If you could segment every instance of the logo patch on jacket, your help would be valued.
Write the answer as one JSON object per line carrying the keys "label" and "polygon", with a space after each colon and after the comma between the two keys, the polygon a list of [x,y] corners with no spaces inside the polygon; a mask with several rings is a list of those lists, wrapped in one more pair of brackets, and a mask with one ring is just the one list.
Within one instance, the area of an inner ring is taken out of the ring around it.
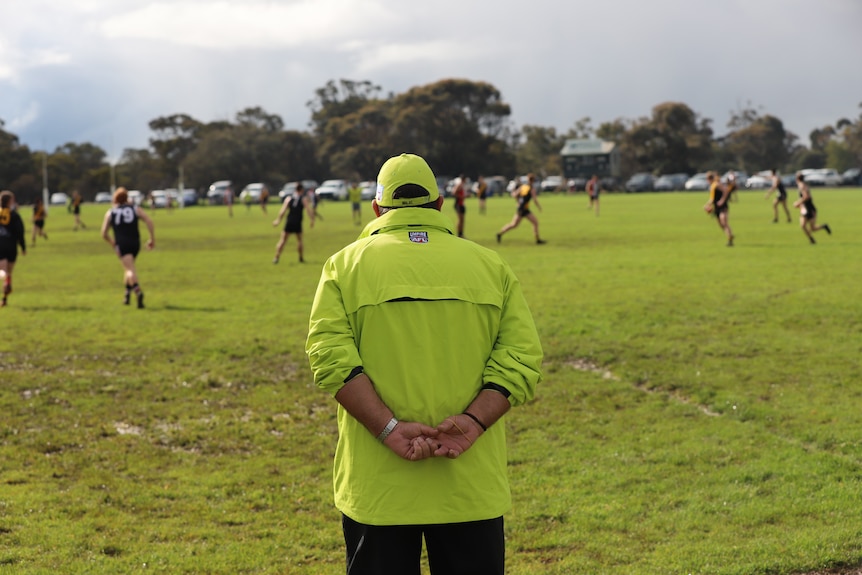
{"label": "logo patch on jacket", "polygon": [[408,234],[410,241],[414,243],[428,243],[429,239],[428,238],[428,232],[424,231],[409,231]]}

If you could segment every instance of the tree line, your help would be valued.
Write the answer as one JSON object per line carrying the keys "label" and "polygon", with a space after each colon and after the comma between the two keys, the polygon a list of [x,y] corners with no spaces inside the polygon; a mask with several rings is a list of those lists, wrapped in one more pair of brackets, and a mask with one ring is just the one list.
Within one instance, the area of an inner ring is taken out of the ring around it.
{"label": "tree line", "polygon": [[594,126],[590,117],[578,118],[564,134],[551,127],[525,125],[518,129],[511,120],[511,107],[492,84],[462,79],[448,79],[412,88],[402,94],[382,94],[382,88],[370,82],[341,79],[317,89],[307,105],[311,116],[308,131],[285,130],[281,117],[256,106],[238,112],[233,121],[202,122],[183,112],[157,118],[147,124],[152,132],[147,148],[126,148],[113,167],[103,149],[91,143],[67,143],[50,152],[32,151],[0,123],[0,189],[12,189],[21,203],[29,203],[41,195],[43,166],[47,168],[47,185],[50,192],[78,190],[88,201],[98,192],[121,186],[145,191],[183,186],[202,190],[213,181],[227,179],[239,186],[252,182],[264,182],[274,188],[293,180],[340,178],[358,180],[373,179],[385,158],[405,150],[425,156],[438,175],[501,175],[509,177],[530,172],[545,175],[562,173],[560,151],[567,138],[597,138],[616,143],[621,153],[622,178],[636,172],[670,173],[736,169],[751,172],[774,168],[787,172],[803,168],[831,167],[840,170],[862,166],[862,115],[811,131],[807,147],[773,115],[763,114],[750,104],[731,112],[726,134],[717,138],[710,119],[704,118],[682,102],[663,102],[652,108],[651,115],[635,119],[619,118]]}

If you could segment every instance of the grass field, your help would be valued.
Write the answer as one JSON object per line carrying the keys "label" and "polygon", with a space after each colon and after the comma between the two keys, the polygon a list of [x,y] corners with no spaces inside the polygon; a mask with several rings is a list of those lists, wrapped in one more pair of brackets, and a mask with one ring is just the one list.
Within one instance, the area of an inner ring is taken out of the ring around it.
{"label": "grass field", "polygon": [[[509,574],[785,574],[862,566],[862,228],[862,190],[813,190],[814,201],[834,234],[817,233],[818,245],[810,246],[795,222],[773,224],[771,207],[760,192],[741,192],[730,213],[737,246],[728,248],[716,223],[701,211],[705,193],[604,195],[600,218],[587,209],[586,196],[541,196],[543,246],[534,245],[527,221],[496,244],[493,234],[515,211],[510,198],[491,198],[486,216],[468,199],[466,237],[500,251],[523,283],[545,348],[545,377],[533,402],[507,415],[514,508],[506,517]],[[137,259],[148,308],[122,307],[122,269],[97,231],[105,206],[83,206],[88,229],[76,232],[65,210],[51,210],[46,227],[49,237],[18,258],[10,304],[0,318],[0,573],[336,574],[345,572],[338,514],[331,502],[331,461],[336,438],[335,404],[313,385],[304,352],[308,313],[321,266],[328,256],[357,236],[347,203],[322,205],[324,220],[306,233],[306,264],[298,264],[292,238],[278,266],[271,263],[278,231],[260,209],[239,207],[231,219],[222,206],[154,212],[158,246]]]}

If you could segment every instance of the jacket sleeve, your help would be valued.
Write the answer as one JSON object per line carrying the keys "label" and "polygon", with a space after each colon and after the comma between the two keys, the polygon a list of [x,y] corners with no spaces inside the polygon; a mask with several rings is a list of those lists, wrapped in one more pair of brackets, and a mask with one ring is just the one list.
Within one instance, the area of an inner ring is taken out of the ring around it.
{"label": "jacket sleeve", "polygon": [[351,324],[345,310],[335,267],[330,259],[324,266],[315,296],[310,316],[306,350],[316,385],[334,396],[355,368],[362,365]]}
{"label": "jacket sleeve", "polygon": [[537,384],[542,380],[541,367],[543,352],[536,328],[518,279],[509,271],[508,285],[502,311],[500,326],[497,338],[483,373],[483,383],[494,383],[503,387],[510,392],[509,400],[512,405],[520,405],[533,399]]}

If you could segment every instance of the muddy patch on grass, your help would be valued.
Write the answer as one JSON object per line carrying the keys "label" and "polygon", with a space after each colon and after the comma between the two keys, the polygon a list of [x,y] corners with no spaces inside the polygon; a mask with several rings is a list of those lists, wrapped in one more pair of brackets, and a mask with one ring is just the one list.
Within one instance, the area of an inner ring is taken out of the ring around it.
{"label": "muddy patch on grass", "polygon": [[[706,405],[700,404],[681,394],[675,391],[669,391],[647,387],[646,382],[633,382],[632,386],[645,393],[661,395],[682,404],[695,407],[704,414],[713,417],[717,417],[721,414],[713,411]],[[564,363],[574,369],[580,371],[593,373],[603,376],[601,378],[620,382],[620,378],[611,371],[594,363],[588,359],[580,358],[574,358]]]}

